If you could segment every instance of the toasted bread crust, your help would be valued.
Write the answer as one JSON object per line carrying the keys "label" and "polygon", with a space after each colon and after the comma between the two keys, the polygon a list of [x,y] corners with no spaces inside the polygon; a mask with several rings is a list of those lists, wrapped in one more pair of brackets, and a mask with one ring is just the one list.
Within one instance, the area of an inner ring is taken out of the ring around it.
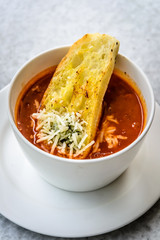
{"label": "toasted bread crust", "polygon": [[[88,136],[85,142],[87,146],[95,137],[101,114],[103,98],[108,86],[108,84],[114,68],[115,60],[119,47],[119,42],[113,37],[103,34],[96,33],[94,34],[86,34],[79,40],[73,44],[66,55],[61,61],[58,66],[44,95],[41,104],[42,108],[46,108],[47,112],[53,109],[63,113],[64,111],[73,112],[80,112],[83,120],[87,121],[87,125],[86,129]],[[89,148],[81,154],[81,158],[85,158],[88,154],[91,148]]]}

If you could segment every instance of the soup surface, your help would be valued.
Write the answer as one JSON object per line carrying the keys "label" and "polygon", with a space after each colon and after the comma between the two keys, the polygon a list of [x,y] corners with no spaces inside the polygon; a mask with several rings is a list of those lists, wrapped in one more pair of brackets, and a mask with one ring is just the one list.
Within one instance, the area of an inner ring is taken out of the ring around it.
{"label": "soup surface", "polygon": [[[95,139],[95,143],[92,148],[88,158],[97,158],[112,154],[124,148],[134,141],[140,134],[142,132],[144,124],[144,112],[143,108],[142,103],[139,96],[134,89],[131,84],[129,84],[120,77],[115,71],[112,75],[107,91],[104,98],[102,115],[97,135]],[[53,67],[51,71],[51,68],[42,75],[40,74],[31,81],[32,83],[22,93],[20,98],[17,103],[15,115],[16,121],[17,126],[19,130],[24,136],[27,139],[33,144],[44,151],[49,152],[49,147],[42,142],[38,143],[36,137],[35,123],[32,117],[32,114],[38,111],[42,97],[52,77],[55,67]],[[56,155],[62,156],[56,149],[54,153]]]}

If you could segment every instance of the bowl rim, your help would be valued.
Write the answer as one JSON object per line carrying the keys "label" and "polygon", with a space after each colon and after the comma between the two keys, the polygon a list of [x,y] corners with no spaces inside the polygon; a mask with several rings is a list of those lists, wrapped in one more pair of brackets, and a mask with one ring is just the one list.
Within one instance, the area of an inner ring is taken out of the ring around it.
{"label": "bowl rim", "polygon": [[46,152],[37,147],[26,139],[18,129],[14,121],[11,111],[11,102],[10,104],[12,89],[13,87],[17,77],[24,70],[22,69],[26,67],[38,58],[55,50],[60,50],[68,48],[68,50],[71,45],[64,45],[60,46],[55,47],[42,52],[36,55],[23,64],[17,71],[13,77],[10,84],[9,84],[8,105],[8,115],[10,123],[14,130],[26,145],[30,146],[32,149],[45,156],[48,158],[52,159],[53,161],[56,160],[63,162],[68,162],[73,164],[77,164],[81,163],[82,164],[100,162],[106,161],[111,159],[116,158],[122,155],[126,152],[127,152],[140,142],[144,137],[149,130],[153,121],[155,112],[155,100],[153,90],[150,83],[148,78],[138,65],[127,57],[119,53],[118,54],[134,66],[137,70],[143,77],[148,87],[151,99],[151,111],[149,117],[145,126],[141,134],[130,144],[126,147],[119,151],[110,155],[98,158],[88,159],[71,159],[57,156]]}

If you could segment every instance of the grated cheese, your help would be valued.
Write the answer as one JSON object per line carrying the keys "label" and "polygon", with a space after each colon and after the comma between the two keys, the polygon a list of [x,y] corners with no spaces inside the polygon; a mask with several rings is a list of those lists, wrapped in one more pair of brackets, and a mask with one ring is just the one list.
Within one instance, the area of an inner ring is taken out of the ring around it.
{"label": "grated cheese", "polygon": [[115,134],[116,128],[116,126],[114,126],[110,125],[110,121],[111,122],[115,124],[119,124],[118,120],[113,117],[115,116],[111,115],[107,115],[109,116],[106,116],[101,128],[97,136],[97,138],[95,144],[93,146],[93,153],[100,151],[99,145],[104,141],[107,142],[109,150],[110,149],[115,148],[118,144],[119,143],[118,141],[119,139],[124,140],[128,139],[127,138],[127,136],[117,135]]}
{"label": "grated cheese", "polygon": [[68,154],[70,158],[75,157],[79,155],[94,143],[94,141],[93,141],[87,145],[86,146],[85,141],[88,136],[85,129],[86,129],[87,122],[81,119],[81,114],[72,112],[70,113],[67,112],[60,115],[59,113],[54,110],[50,112],[48,112],[44,109],[37,112],[39,113],[34,113],[32,114],[32,118],[37,120],[36,129],[38,132],[36,136],[37,136],[37,143],[43,142],[43,141],[47,142],[47,144],[51,145],[51,149],[50,153],[53,154],[56,148],[60,154]]}

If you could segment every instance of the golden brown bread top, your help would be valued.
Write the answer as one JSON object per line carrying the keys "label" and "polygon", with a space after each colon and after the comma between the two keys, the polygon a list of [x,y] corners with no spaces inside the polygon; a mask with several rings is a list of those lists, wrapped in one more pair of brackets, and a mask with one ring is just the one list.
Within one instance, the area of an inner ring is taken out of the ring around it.
{"label": "golden brown bread top", "polygon": [[[119,47],[119,42],[113,37],[103,34],[96,33],[94,34],[87,34],[73,44],[66,55],[61,61],[58,66],[44,95],[41,104],[41,109],[45,108],[46,112],[49,112],[53,110],[57,111],[61,115],[67,112],[70,113],[80,113],[82,119],[88,124],[85,125],[87,136],[85,140],[85,145],[89,144],[94,139],[101,115],[102,105],[104,95],[107,89],[108,84],[114,68],[115,60]],[[88,154],[90,150],[89,146],[82,154],[79,158],[85,158]]]}

